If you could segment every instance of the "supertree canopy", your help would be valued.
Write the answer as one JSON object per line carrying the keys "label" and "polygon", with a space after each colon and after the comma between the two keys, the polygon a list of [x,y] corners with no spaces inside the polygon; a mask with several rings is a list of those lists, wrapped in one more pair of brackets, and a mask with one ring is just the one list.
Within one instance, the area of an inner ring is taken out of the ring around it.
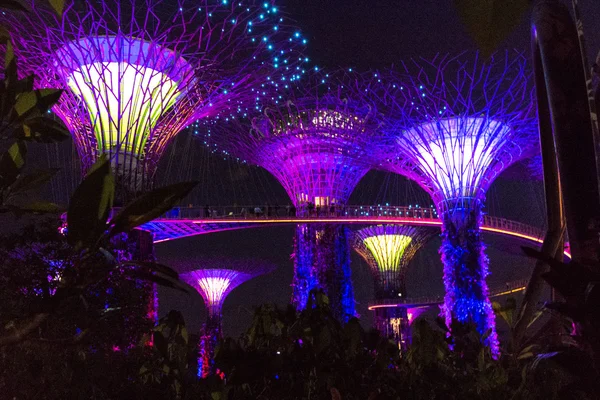
{"label": "supertree canopy", "polygon": [[511,164],[528,156],[536,148],[535,104],[531,78],[524,55],[506,53],[494,55],[484,62],[476,55],[466,62],[460,57],[439,56],[431,61],[415,61],[404,65],[401,72],[391,72],[385,84],[367,95],[376,97],[380,110],[384,109],[385,129],[391,139],[390,153],[383,164],[384,168],[412,177],[431,194],[443,219],[443,228],[441,253],[444,266],[444,281],[446,289],[443,311],[448,326],[454,318],[461,322],[474,322],[481,333],[490,332],[485,340],[495,355],[499,352],[493,311],[487,292],[488,263],[480,235],[482,208],[486,191],[497,176]]}
{"label": "supertree canopy", "polygon": [[197,290],[202,297],[208,310],[207,321],[201,334],[199,346],[199,357],[198,376],[205,377],[211,373],[214,353],[218,340],[222,338],[222,332],[221,327],[223,302],[230,292],[243,283],[257,276],[271,272],[275,269],[274,265],[260,261],[248,259],[204,258],[200,260],[192,260],[176,261],[169,264],[180,270],[188,271],[182,274],[181,278]]}
{"label": "supertree canopy", "polygon": [[[373,147],[371,141],[376,133],[373,117],[373,109],[359,100],[357,92],[367,87],[361,76],[350,71],[339,71],[331,74],[314,73],[299,85],[295,85],[283,96],[279,96],[265,107],[261,116],[244,120],[232,118],[215,122],[209,129],[220,146],[226,148],[228,153],[264,168],[276,177],[286,190],[299,215],[323,216],[341,212],[355,186],[373,165]],[[354,302],[352,294],[349,265],[350,259],[347,228],[330,225],[300,225],[297,230],[294,257],[296,271],[294,283],[293,303],[300,309],[305,308],[310,290],[319,287],[327,291],[334,313],[344,321],[354,315]]]}
{"label": "supertree canopy", "polygon": [[[355,232],[353,243],[353,247],[367,263],[374,277],[375,295],[377,300],[406,298],[405,274],[410,262],[418,250],[430,239],[434,232],[431,228],[400,225],[380,225],[364,228]],[[387,336],[391,336],[403,347],[409,342],[410,338],[409,322],[406,307],[381,307],[375,309],[375,324],[378,330]]]}
{"label": "supertree canopy", "polygon": [[12,35],[21,74],[36,76],[37,88],[63,88],[65,92],[53,110],[67,125],[74,137],[85,172],[101,154],[109,155],[117,175],[127,191],[135,193],[151,185],[157,163],[165,148],[176,134],[197,119],[216,116],[222,113],[244,113],[267,94],[276,91],[279,86],[295,80],[304,72],[300,64],[306,60],[298,50],[306,41],[297,30],[290,27],[272,1],[239,0],[235,1],[191,0],[95,0],[87,1],[67,0],[62,17],[58,16],[50,7],[33,0],[27,0],[30,12],[5,12],[0,18]]}

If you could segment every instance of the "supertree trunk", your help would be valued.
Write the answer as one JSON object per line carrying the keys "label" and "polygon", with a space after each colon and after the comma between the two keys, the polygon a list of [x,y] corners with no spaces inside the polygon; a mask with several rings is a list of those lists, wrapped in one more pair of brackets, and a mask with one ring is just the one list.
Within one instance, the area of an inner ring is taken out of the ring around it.
{"label": "supertree trunk", "polygon": [[402,307],[385,307],[381,308],[377,308],[375,312],[375,328],[385,337],[394,340],[402,350],[406,350],[410,344],[411,340],[410,331],[410,327],[406,308]]}
{"label": "supertree trunk", "polygon": [[316,244],[317,264],[319,283],[329,298],[332,312],[335,317],[340,321],[346,323],[351,318],[355,316],[354,298],[352,285],[350,263],[350,249],[348,229],[343,226],[335,225],[321,225],[316,228]]}
{"label": "supertree trunk", "polygon": [[222,318],[220,313],[209,315],[209,316],[201,334],[198,348],[199,352],[198,359],[198,370],[197,377],[205,378],[214,373],[214,356],[217,345],[222,336],[222,331],[221,326]]}
{"label": "supertree trunk", "polygon": [[488,259],[485,253],[485,248],[480,235],[481,214],[479,206],[474,206],[469,208],[446,211],[443,215],[442,245],[440,250],[444,271],[444,282],[446,293],[442,310],[447,326],[451,326],[453,320],[463,323],[474,323],[479,333],[486,336],[484,343],[489,346],[494,357],[499,354],[499,344],[495,326],[495,318],[491,303],[489,299],[486,278],[488,274]]}
{"label": "supertree trunk", "polygon": [[310,291],[317,286],[317,279],[315,267],[315,245],[315,230],[309,225],[303,224],[297,226],[294,244],[294,253],[292,257],[294,260],[294,272],[292,302],[296,309],[300,311],[305,309]]}
{"label": "supertree trunk", "polygon": [[316,288],[320,288],[325,292],[329,299],[332,312],[340,322],[346,322],[355,315],[353,289],[351,280],[349,235],[346,227],[334,225],[305,225],[297,226],[294,250],[294,277],[292,302],[298,311],[302,311],[306,306],[310,291]]}

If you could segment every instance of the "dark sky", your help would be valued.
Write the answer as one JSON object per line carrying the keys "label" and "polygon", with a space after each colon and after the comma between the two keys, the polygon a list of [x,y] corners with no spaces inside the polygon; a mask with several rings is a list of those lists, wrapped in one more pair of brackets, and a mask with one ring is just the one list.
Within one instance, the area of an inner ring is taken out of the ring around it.
{"label": "dark sky", "polygon": [[[280,0],[279,4],[295,19],[309,40],[308,56],[320,67],[352,67],[364,70],[381,68],[412,57],[430,57],[438,53],[456,53],[476,47],[462,24],[450,0]],[[235,289],[224,304],[224,333],[236,337],[250,324],[253,307],[269,301],[284,306],[289,300],[293,273],[291,260],[294,226],[280,226],[205,235],[158,244],[156,250],[159,261],[185,256],[192,259],[214,254],[244,257],[250,256],[272,261],[280,267],[268,276],[259,277]],[[161,161],[161,183],[198,179],[202,182],[185,203],[203,204],[283,204],[288,202],[282,187],[262,169],[241,167],[232,161],[209,155],[190,138],[189,132],[182,132]],[[516,166],[509,178],[499,178],[488,192],[487,210],[490,214],[542,226],[544,217],[542,184],[521,179],[524,169]],[[430,201],[419,187],[396,175],[370,172],[363,179],[351,197],[350,204],[375,204],[388,202],[399,205],[416,204],[426,205]],[[492,274],[489,278],[490,287],[527,276],[532,268],[532,262],[517,254],[515,242],[485,234]],[[437,250],[439,239],[435,238],[417,256],[407,274],[409,297],[443,293],[442,271]],[[78,171],[68,162],[76,158],[69,145],[57,146],[51,145],[38,152],[52,166],[62,167],[63,171],[49,187],[53,200],[65,204],[68,194],[78,181]],[[172,309],[181,309],[192,332],[197,332],[206,315],[206,310],[200,297],[161,290],[161,315]],[[371,324],[371,314],[365,307],[373,293],[371,276],[362,260],[353,253],[353,274],[358,311],[365,326]],[[600,48],[600,2],[596,0],[580,0],[588,44],[588,55],[593,59]],[[524,50],[529,49],[529,25],[527,16],[501,47],[512,47]]]}
{"label": "dark sky", "polygon": [[[329,68],[352,67],[364,70],[382,68],[412,57],[430,57],[439,52],[458,53],[475,47],[450,0],[282,0],[280,3],[298,24],[309,39],[309,56],[316,65]],[[224,306],[224,334],[238,336],[249,324],[254,306],[266,302],[274,302],[282,306],[289,300],[293,271],[289,255],[292,249],[294,228],[289,226],[245,230],[201,236],[157,245],[157,256],[166,258],[186,254],[190,257],[200,257],[204,254],[224,253],[233,256],[252,256],[274,261],[280,268],[270,275],[257,278],[243,285],[231,293]],[[498,215],[538,225],[543,224],[543,193],[540,182],[530,182],[517,179],[499,179],[488,192],[488,211],[493,215]],[[385,177],[371,172],[361,182],[351,200],[352,204],[375,203],[387,200],[401,204],[422,200],[422,193],[401,179]],[[440,240],[436,237],[417,256],[408,272],[407,281],[410,296],[441,294],[443,290],[441,266],[437,252]],[[489,279],[491,287],[504,282],[528,276],[532,267],[532,262],[515,253],[515,242],[486,235],[492,274]],[[167,312],[170,307],[183,310],[191,330],[196,331],[205,317],[205,309],[199,296],[183,296],[164,292],[161,312]],[[371,314],[365,307],[373,294],[372,281],[365,264],[353,253],[353,274],[358,311],[365,326],[371,324]],[[580,1],[588,40],[588,52],[592,57],[600,48],[600,3],[594,0]],[[257,172],[260,177],[250,174],[258,182],[248,189],[248,198],[255,198],[254,190],[261,196],[281,198],[281,188],[271,179]],[[233,193],[227,181],[215,182],[220,166],[208,167],[205,163],[204,178],[213,181],[207,186],[217,193],[225,193],[216,199],[208,193],[198,194],[212,201],[220,201]],[[511,47],[524,50],[529,49],[529,16],[525,16],[519,26],[501,47]],[[233,198],[244,197],[239,186]],[[194,168],[187,171],[191,178],[198,169]],[[235,182],[245,181],[247,177],[243,177]]]}

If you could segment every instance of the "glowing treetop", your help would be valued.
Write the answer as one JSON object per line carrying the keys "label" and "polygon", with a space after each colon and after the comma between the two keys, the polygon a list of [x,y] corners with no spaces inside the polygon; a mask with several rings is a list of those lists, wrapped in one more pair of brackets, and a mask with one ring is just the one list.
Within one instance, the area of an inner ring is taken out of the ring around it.
{"label": "glowing treetop", "polygon": [[269,264],[251,260],[209,259],[202,259],[197,262],[191,260],[186,262],[192,269],[195,264],[197,269],[182,274],[181,278],[196,289],[203,298],[208,309],[209,313],[209,318],[214,317],[220,317],[223,303],[225,299],[231,291],[243,283],[257,276],[271,272],[275,267]]}
{"label": "glowing treetop", "polygon": [[357,99],[357,91],[362,90],[363,82],[359,75],[348,72],[339,72],[335,74],[316,73],[266,107],[262,116],[254,119],[251,124],[233,120],[217,122],[213,128],[214,136],[223,138],[228,141],[224,145],[231,154],[263,167],[273,174],[285,188],[290,198],[296,206],[307,203],[323,206],[346,203],[353,189],[373,164],[373,149],[371,141],[376,132],[372,119],[374,110]]}
{"label": "glowing treetop", "polygon": [[21,73],[37,75],[36,86],[67,89],[53,110],[67,125],[74,137],[85,171],[102,154],[109,154],[118,173],[130,181],[128,185],[138,190],[150,182],[159,158],[173,136],[197,119],[235,113],[244,114],[263,98],[269,87],[269,93],[276,92],[279,86],[295,81],[304,71],[301,66],[305,59],[298,50],[306,41],[297,30],[291,30],[278,9],[271,1],[237,0],[95,0],[85,1],[67,0],[62,18],[58,16],[47,6],[33,0],[27,0],[31,13],[5,12],[0,18],[13,35]]}
{"label": "glowing treetop", "polygon": [[477,54],[469,61],[463,61],[463,56],[456,58],[441,55],[430,61],[416,61],[404,65],[401,73],[392,72],[384,90],[378,90],[379,102],[385,103],[387,119],[385,128],[392,140],[386,168],[410,176],[431,194],[440,211],[456,206],[479,204],[484,200],[486,191],[497,176],[511,164],[530,155],[537,142],[534,101],[531,75],[526,68],[526,59],[522,54],[494,54],[488,61],[480,60]]}
{"label": "glowing treetop", "polygon": [[365,228],[355,232],[354,245],[355,250],[364,258],[371,270],[375,279],[375,294],[378,299],[406,297],[404,278],[408,265],[416,253],[427,241],[433,235],[433,231],[429,228],[400,225],[379,225]]}

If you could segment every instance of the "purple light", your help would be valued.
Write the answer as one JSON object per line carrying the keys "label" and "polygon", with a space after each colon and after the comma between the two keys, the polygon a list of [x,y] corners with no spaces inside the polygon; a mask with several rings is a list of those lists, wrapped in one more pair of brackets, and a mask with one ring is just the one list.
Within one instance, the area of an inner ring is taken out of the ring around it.
{"label": "purple light", "polygon": [[532,79],[524,55],[512,54],[495,54],[488,61],[479,61],[477,54],[472,62],[444,56],[425,62],[415,61],[405,65],[402,72],[389,72],[386,81],[365,95],[375,101],[384,116],[380,122],[387,130],[391,139],[389,149],[382,158],[381,167],[406,175],[416,181],[431,194],[443,222],[441,255],[444,266],[444,281],[446,292],[443,314],[449,327],[453,319],[463,322],[474,322],[481,335],[492,330],[486,341],[494,356],[499,356],[499,344],[495,329],[495,322],[485,279],[488,274],[488,262],[480,236],[482,209],[486,191],[497,176],[511,164],[530,155],[536,147],[537,135]]}
{"label": "purple light", "polygon": [[[210,121],[207,128],[213,133],[206,140],[226,149],[228,153],[262,167],[275,176],[287,192],[299,216],[341,215],[350,195],[360,180],[373,165],[375,151],[373,143],[377,133],[377,127],[373,120],[373,109],[360,101],[357,92],[362,89],[362,77],[347,71],[339,71],[335,73],[314,73],[307,82],[292,87],[281,101],[278,96],[269,104],[265,104],[263,113],[255,118]],[[309,289],[316,287],[323,289],[329,297],[334,314],[344,321],[354,314],[354,304],[349,273],[349,248],[344,231],[325,225],[314,227],[299,227],[297,231],[295,254],[295,272],[293,301],[299,311],[305,307]],[[302,246],[315,246],[310,249]]]}
{"label": "purple light", "polygon": [[[252,0],[239,1],[230,5],[209,0],[105,0],[90,2],[67,0],[62,17],[58,17],[48,6],[29,0],[30,13],[6,11],[0,18],[11,33],[21,74],[36,74],[36,86],[67,89],[53,111],[63,120],[73,134],[85,173],[100,154],[108,154],[119,179],[127,191],[136,193],[151,186],[158,161],[167,146],[176,134],[198,119],[223,115],[244,114],[264,100],[262,93],[278,91],[278,81],[288,79],[305,58],[299,50],[303,45],[286,40],[296,30],[270,10],[265,16],[261,4]],[[286,68],[273,67],[274,52],[278,63],[285,64]],[[252,38],[264,36],[268,41],[253,42]]]}
{"label": "purple light", "polygon": [[209,316],[220,315],[223,302],[229,293],[239,285],[252,278],[252,275],[233,270],[225,269],[202,269],[204,270],[193,271],[182,275],[182,278],[192,286],[200,293],[204,300],[209,312]]}
{"label": "purple light", "polygon": [[171,260],[166,259],[162,261],[182,272],[181,278],[197,290],[204,300],[208,310],[208,317],[200,335],[198,365],[198,376],[203,378],[214,372],[214,352],[218,342],[222,337],[222,306],[225,299],[230,292],[243,283],[257,276],[271,272],[275,269],[274,265],[253,260],[238,260],[223,258],[203,258],[198,260],[183,260],[179,259]]}

